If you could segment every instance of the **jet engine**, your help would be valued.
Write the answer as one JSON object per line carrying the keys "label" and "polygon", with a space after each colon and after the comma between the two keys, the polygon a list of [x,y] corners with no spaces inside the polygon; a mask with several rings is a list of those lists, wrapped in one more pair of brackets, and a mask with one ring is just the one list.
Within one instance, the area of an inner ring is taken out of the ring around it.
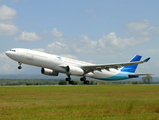
{"label": "jet engine", "polygon": [[42,74],[52,76],[58,76],[59,72],[46,68],[42,68],[41,71]]}
{"label": "jet engine", "polygon": [[74,66],[67,66],[66,68],[66,72],[71,75],[81,76],[85,73],[84,72],[81,68]]}

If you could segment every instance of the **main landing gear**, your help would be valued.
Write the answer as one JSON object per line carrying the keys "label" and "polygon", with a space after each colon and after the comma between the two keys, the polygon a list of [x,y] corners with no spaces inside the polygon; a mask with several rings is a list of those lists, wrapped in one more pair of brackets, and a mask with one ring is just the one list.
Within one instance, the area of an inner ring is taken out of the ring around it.
{"label": "main landing gear", "polygon": [[71,80],[70,75],[66,75],[68,76],[65,80],[69,82],[69,84],[70,84],[74,85],[74,81]]}
{"label": "main landing gear", "polygon": [[18,65],[18,69],[22,69],[21,63],[22,64],[21,62],[18,62],[19,66]]}
{"label": "main landing gear", "polygon": [[81,77],[80,80],[85,82],[83,83],[85,84],[89,84],[89,81],[85,79],[87,78],[85,77]]}
{"label": "main landing gear", "polygon": [[[69,84],[70,84],[74,85],[74,81],[72,81],[70,75],[66,75],[68,76],[65,80],[69,82]],[[83,83],[88,85],[89,83],[89,81],[85,79],[87,78],[85,77],[81,77],[80,80],[85,82]]]}
{"label": "main landing gear", "polygon": [[[69,84],[75,85],[73,84],[75,84],[73,80],[72,82],[69,72],[70,72],[70,67],[68,66],[66,66],[66,72],[67,76],[68,76],[65,80],[69,82]],[[84,84],[89,84],[89,83],[88,79],[87,81],[85,76],[87,72],[88,71],[84,71],[83,77],[80,78],[81,81],[84,81]]]}

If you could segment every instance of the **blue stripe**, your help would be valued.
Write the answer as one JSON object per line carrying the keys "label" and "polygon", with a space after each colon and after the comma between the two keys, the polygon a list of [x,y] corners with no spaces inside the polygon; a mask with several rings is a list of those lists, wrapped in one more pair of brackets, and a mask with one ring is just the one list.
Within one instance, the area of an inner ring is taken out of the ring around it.
{"label": "blue stripe", "polygon": [[98,78],[99,80],[103,80],[112,81],[121,80],[128,79],[129,78],[128,73],[124,72],[121,72],[116,75],[108,78]]}

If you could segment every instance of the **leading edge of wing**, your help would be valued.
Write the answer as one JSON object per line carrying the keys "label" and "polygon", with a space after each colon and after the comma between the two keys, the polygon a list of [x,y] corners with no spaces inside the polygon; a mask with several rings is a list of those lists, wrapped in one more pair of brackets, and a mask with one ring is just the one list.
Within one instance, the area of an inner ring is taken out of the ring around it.
{"label": "leading edge of wing", "polygon": [[81,66],[82,69],[87,70],[91,69],[92,70],[97,70],[101,69],[99,70],[104,69],[109,70],[109,68],[113,68],[117,69],[122,67],[136,64],[140,64],[146,62],[148,62],[150,58],[150,57],[142,61],[130,62],[125,63],[121,63],[107,64],[101,64],[91,65],[87,65]]}

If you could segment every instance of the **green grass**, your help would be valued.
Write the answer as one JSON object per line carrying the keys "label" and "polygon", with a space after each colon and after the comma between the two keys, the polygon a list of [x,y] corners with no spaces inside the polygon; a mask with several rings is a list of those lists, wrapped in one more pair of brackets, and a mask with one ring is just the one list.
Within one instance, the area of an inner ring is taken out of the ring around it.
{"label": "green grass", "polygon": [[98,86],[40,86],[18,87],[0,87],[0,119],[3,120],[46,120],[53,120],[51,119],[60,120],[159,120],[159,85],[108,85],[102,86]]}

